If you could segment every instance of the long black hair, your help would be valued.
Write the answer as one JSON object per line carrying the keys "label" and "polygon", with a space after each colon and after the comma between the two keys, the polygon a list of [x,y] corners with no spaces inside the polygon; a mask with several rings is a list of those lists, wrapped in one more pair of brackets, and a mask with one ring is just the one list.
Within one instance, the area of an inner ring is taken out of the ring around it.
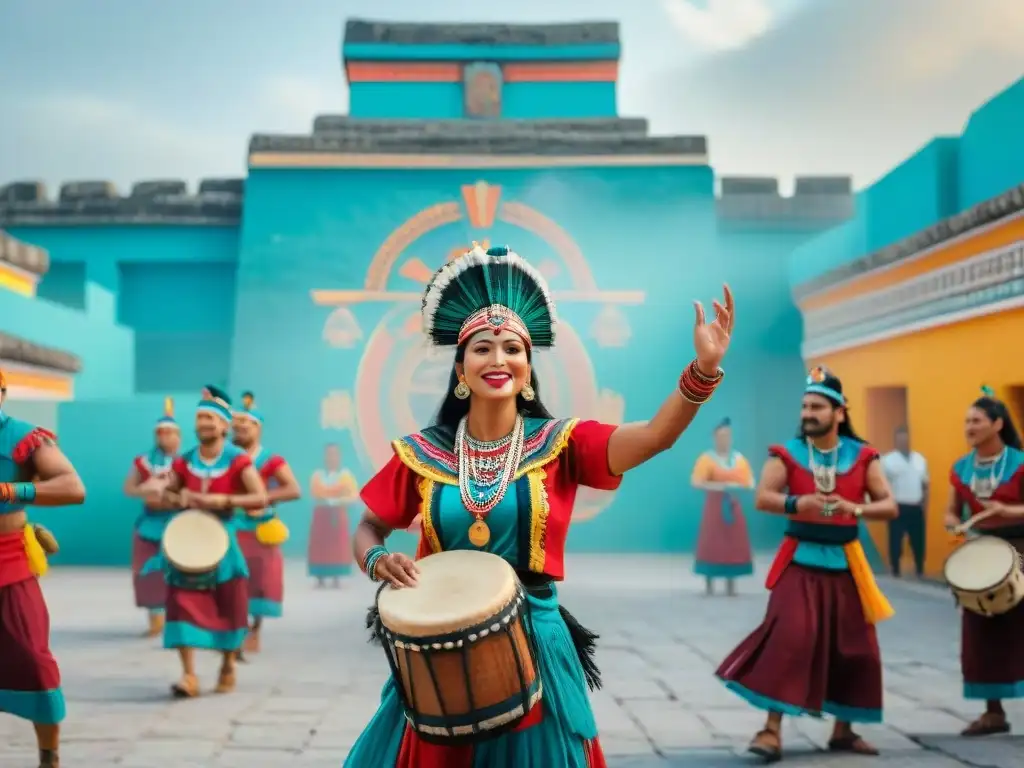
{"label": "long black hair", "polygon": [[999,432],[999,436],[1004,445],[1020,450],[1022,446],[1021,438],[1014,424],[1010,412],[1005,403],[989,395],[985,395],[975,400],[971,407],[982,411],[991,422],[1002,418],[1003,425]]}
{"label": "long black hair", "polygon": [[[447,391],[433,422],[433,426],[448,428],[454,433],[461,419],[469,413],[470,399],[458,399],[453,392],[459,381],[457,371],[453,364]],[[536,394],[532,401],[525,400],[520,393],[516,396],[518,413],[526,417],[552,419],[553,417],[542,402],[538,383],[535,372],[531,369],[530,385]],[[459,364],[463,363],[467,345],[457,346],[454,363]],[[527,347],[527,360],[532,361],[532,351]]]}

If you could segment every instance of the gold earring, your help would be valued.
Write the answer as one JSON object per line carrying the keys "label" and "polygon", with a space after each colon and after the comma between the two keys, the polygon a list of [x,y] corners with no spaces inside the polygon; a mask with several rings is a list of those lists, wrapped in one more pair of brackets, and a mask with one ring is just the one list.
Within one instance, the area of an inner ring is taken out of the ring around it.
{"label": "gold earring", "polygon": [[536,396],[534,388],[528,383],[524,385],[521,391],[521,394],[524,400],[529,402],[534,400]]}
{"label": "gold earring", "polygon": [[460,379],[453,391],[455,397],[461,400],[467,399],[471,395],[471,390],[465,382],[465,380],[460,378]]}

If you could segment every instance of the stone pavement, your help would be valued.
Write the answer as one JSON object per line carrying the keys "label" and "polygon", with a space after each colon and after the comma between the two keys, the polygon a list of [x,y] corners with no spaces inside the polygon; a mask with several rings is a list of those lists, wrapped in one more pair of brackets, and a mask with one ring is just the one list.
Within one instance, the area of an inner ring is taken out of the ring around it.
{"label": "stone pavement", "polygon": [[[65,768],[271,768],[337,768],[375,707],[387,667],[381,649],[367,645],[363,619],[374,588],[358,577],[339,590],[314,590],[299,563],[289,564],[285,618],[267,624],[263,653],[241,668],[237,693],[181,702],[169,701],[168,685],[178,674],[175,655],[140,637],[144,616],[132,607],[128,572],[56,568],[44,581],[53,619],[53,645],[62,667],[69,709],[63,754]],[[714,767],[757,765],[741,753],[763,718],[715,682],[711,672],[727,651],[761,619],[766,598],[762,576],[742,581],[739,597],[706,599],[685,558],[571,557],[562,599],[582,622],[603,634],[598,655],[606,687],[592,698],[610,768]],[[883,582],[898,615],[880,628],[886,666],[886,724],[861,730],[885,752],[880,759],[834,757],[822,752],[830,724],[811,720],[786,720],[785,738],[790,761],[798,766],[907,766],[1013,768],[1024,767],[1024,741],[1005,736],[970,742],[954,736],[978,710],[960,698],[958,667],[958,620],[949,593],[932,585]],[[0,716],[0,768],[35,768],[30,727],[12,718]],[[212,655],[199,657],[200,680],[208,690],[215,681],[217,659]],[[1024,705],[1010,708],[1017,727],[1024,728]]]}

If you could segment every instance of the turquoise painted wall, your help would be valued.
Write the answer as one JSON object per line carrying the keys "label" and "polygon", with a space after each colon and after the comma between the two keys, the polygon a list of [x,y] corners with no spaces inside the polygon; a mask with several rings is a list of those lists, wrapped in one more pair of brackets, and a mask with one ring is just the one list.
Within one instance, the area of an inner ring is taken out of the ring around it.
{"label": "turquoise painted wall", "polygon": [[857,196],[857,217],[837,228],[829,231],[795,249],[789,260],[789,277],[792,285],[798,285],[895,242],[978,203],[996,196],[1024,180],[1024,142],[1021,138],[1020,126],[1024,121],[1024,79],[1021,79],[981,107],[971,116],[961,137],[935,139]]}
{"label": "turquoise painted wall", "polygon": [[[461,119],[465,116],[463,83],[448,83],[358,82],[350,84],[350,116],[363,118]],[[616,116],[616,84],[596,82],[573,83],[541,82],[537,83],[507,83],[502,90],[502,117],[508,119],[530,119],[611,118]]]}
{"label": "turquoise painted wall", "polygon": [[[798,401],[791,410],[759,408],[762,398],[783,402],[801,386],[799,315],[788,305],[784,257],[804,235],[719,235],[714,212],[712,172],[706,168],[478,172],[458,171],[391,172],[252,171],[247,183],[247,206],[238,265],[238,294],[235,327],[247,329],[232,348],[231,384],[235,392],[252,388],[266,416],[265,446],[286,455],[302,479],[319,466],[324,442],[339,440],[360,480],[368,479],[376,467],[365,440],[366,423],[354,432],[320,428],[321,403],[330,390],[350,393],[357,417],[384,411],[384,439],[397,434],[393,414],[408,408],[417,424],[426,424],[439,403],[450,362],[419,362],[415,374],[395,361],[423,346],[419,334],[405,324],[418,313],[418,302],[360,303],[349,307],[363,339],[351,348],[333,348],[323,339],[324,325],[334,308],[315,306],[309,293],[318,289],[359,289],[365,286],[370,259],[390,234],[411,216],[430,205],[461,201],[460,186],[482,180],[502,187],[502,201],[526,202],[563,227],[580,247],[600,289],[647,291],[644,305],[621,307],[633,337],[624,348],[601,348],[589,331],[603,304],[560,302],[560,313],[582,337],[599,387],[623,394],[626,420],[647,419],[669,393],[692,352],[692,297],[709,302],[725,279],[734,285],[750,320],[731,355],[726,383],[677,448],[631,473],[609,509],[574,528],[571,544],[575,550],[678,551],[694,547],[701,500],[687,485],[694,459],[709,446],[711,428],[725,414],[737,421],[737,447],[759,465],[768,443],[792,433]],[[397,272],[414,257],[432,272],[450,251],[475,239],[506,243],[537,264],[553,261],[559,268],[550,280],[555,291],[573,288],[565,265],[546,241],[502,221],[485,230],[473,230],[465,219],[425,234],[405,249],[393,267],[386,289],[419,294],[423,284]],[[567,390],[567,360],[537,358],[545,400],[561,415],[575,415]],[[759,514],[751,520],[757,546],[776,544],[779,529]],[[397,350],[383,356],[381,377],[368,375],[373,352],[385,337],[394,341]],[[294,530],[286,549],[295,554],[305,549],[306,529]],[[290,519],[308,521],[308,499],[286,512]],[[412,393],[394,382],[415,382]]]}
{"label": "turquoise painted wall", "polygon": [[[238,227],[140,226],[83,226],[11,227],[11,235],[49,250],[54,269],[40,282],[40,296],[73,307],[85,293],[83,279],[98,287],[87,304],[92,312],[97,301],[108,305],[109,318],[134,331],[134,391],[160,393],[166,390],[193,390],[206,383],[224,384],[227,380],[234,311],[234,274],[238,245]],[[112,396],[119,391],[101,392],[103,396]]]}

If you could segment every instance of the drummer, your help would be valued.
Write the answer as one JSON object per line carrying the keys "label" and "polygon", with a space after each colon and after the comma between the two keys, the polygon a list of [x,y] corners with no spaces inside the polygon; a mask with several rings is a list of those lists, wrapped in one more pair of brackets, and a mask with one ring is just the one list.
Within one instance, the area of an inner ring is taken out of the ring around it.
{"label": "drummer", "polygon": [[65,704],[58,666],[49,646],[49,613],[37,578],[45,567],[45,562],[34,561],[33,555],[42,556],[33,527],[27,525],[26,506],[76,506],[84,501],[85,489],[75,469],[57,446],[53,433],[4,414],[2,408],[6,395],[4,376],[0,374],[0,476],[0,647],[0,711],[32,722],[36,733],[40,768],[58,768],[60,725],[65,716]]}
{"label": "drummer", "polygon": [[[954,527],[962,522],[965,508],[978,519],[973,529],[1006,540],[1024,554],[1024,454],[1020,438],[1007,408],[987,386],[968,409],[965,422],[965,434],[972,451],[955,463],[950,474],[951,489],[946,515],[947,526]],[[963,736],[973,737],[1007,733],[1011,729],[1001,700],[1024,698],[1024,657],[1019,647],[1024,635],[1024,602],[1006,613],[988,618],[967,610],[962,611],[961,663],[965,699],[985,701],[985,712],[962,732]]]}
{"label": "drummer", "polygon": [[281,546],[287,538],[288,530],[277,517],[274,507],[280,503],[300,499],[301,489],[288,463],[280,456],[265,449],[262,444],[263,415],[256,409],[253,392],[245,392],[242,396],[242,408],[235,411],[233,421],[233,443],[247,452],[264,481],[270,506],[266,509],[241,511],[238,517],[239,540],[250,573],[248,599],[251,622],[244,646],[245,652],[258,653],[260,646],[260,632],[263,618],[278,618],[283,614],[284,566]]}
{"label": "drummer", "polygon": [[[164,604],[166,596],[166,584],[161,570],[152,570],[144,575],[143,570],[148,562],[159,555],[161,537],[173,511],[158,500],[152,499],[156,507],[145,504],[141,513],[135,522],[132,551],[133,586],[136,606],[148,612],[149,626],[144,637],[157,637],[162,633],[164,622]],[[153,495],[153,489],[166,480],[173,460],[180,450],[180,427],[174,418],[172,398],[166,398],[163,416],[157,421],[155,429],[155,445],[145,453],[136,456],[124,485],[124,495],[138,499],[144,499]]]}
{"label": "drummer", "polygon": [[178,649],[182,667],[182,678],[171,687],[173,695],[180,698],[195,697],[200,691],[194,665],[194,648],[221,651],[222,659],[216,693],[232,692],[236,683],[234,658],[245,638],[248,617],[247,588],[248,571],[236,537],[233,513],[235,509],[264,509],[268,503],[265,487],[248,454],[227,441],[232,416],[230,398],[220,389],[208,385],[197,408],[195,430],[199,444],[174,460],[166,489],[160,494],[164,502],[185,509],[192,508],[210,511],[222,519],[229,533],[229,551],[216,568],[215,585],[212,589],[201,589],[170,565],[166,566],[168,586],[164,647]]}

